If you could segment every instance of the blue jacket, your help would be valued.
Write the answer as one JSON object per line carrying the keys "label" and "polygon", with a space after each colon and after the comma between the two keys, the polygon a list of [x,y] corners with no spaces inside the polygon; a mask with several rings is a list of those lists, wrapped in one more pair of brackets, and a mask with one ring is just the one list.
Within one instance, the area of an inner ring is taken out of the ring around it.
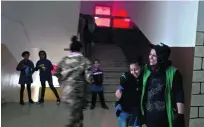
{"label": "blue jacket", "polygon": [[52,71],[53,70],[53,66],[50,60],[46,59],[39,59],[41,60],[37,61],[36,66],[36,71],[39,70],[40,70],[40,81],[44,82],[50,80],[48,79],[52,78],[51,70]]}
{"label": "blue jacket", "polygon": [[[29,84],[33,83],[32,74],[34,70],[34,65],[32,61],[30,60],[21,60],[17,66],[16,69],[18,71],[20,71],[19,84],[23,85],[25,84]],[[24,68],[24,65],[28,67]]]}

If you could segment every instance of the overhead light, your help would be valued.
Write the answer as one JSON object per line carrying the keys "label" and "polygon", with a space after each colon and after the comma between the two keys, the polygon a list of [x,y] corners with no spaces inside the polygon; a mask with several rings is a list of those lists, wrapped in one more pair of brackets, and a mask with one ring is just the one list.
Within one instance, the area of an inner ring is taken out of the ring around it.
{"label": "overhead light", "polygon": [[131,20],[127,18],[123,20],[125,20],[125,21],[129,22]]}

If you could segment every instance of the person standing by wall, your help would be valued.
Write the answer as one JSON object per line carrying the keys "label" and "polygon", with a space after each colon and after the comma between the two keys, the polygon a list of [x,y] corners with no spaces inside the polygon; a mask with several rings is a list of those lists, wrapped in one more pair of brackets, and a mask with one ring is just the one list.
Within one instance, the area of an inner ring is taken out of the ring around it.
{"label": "person standing by wall", "polygon": [[20,104],[23,105],[25,104],[23,98],[24,94],[25,84],[27,85],[27,91],[28,95],[29,103],[33,104],[34,103],[31,96],[31,83],[33,83],[32,74],[34,69],[34,65],[32,61],[30,60],[29,59],[30,53],[28,51],[24,51],[22,54],[22,56],[24,59],[20,61],[16,68],[17,71],[20,71],[19,84],[21,85],[20,94]]}
{"label": "person standing by wall", "polygon": [[56,70],[53,75],[55,75],[58,79],[61,88],[62,96],[61,98],[67,107],[69,112],[71,111],[71,115],[69,115],[67,127],[83,127],[83,109],[86,108],[87,104],[87,84],[91,84],[91,74],[92,76],[91,67],[91,62],[83,56],[81,52],[80,51],[82,47],[81,43],[78,41],[76,36],[73,36],[71,40],[72,42],[70,46],[71,53],[67,56],[66,56],[61,60],[57,66]]}
{"label": "person standing by wall", "polygon": [[179,71],[173,66],[171,60],[170,62],[169,57],[171,52],[170,48],[166,45],[164,44],[160,44],[162,45],[152,45],[151,50],[149,56],[149,60],[148,64],[144,66],[143,85],[142,93],[141,98],[141,111],[144,116],[145,114],[145,120],[147,127],[185,127],[184,122],[184,93],[182,81],[182,77]]}

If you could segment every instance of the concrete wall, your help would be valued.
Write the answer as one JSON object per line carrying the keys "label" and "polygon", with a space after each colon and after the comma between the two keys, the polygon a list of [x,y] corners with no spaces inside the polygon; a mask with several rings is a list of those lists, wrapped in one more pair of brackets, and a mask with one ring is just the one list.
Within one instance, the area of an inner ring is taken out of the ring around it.
{"label": "concrete wall", "polygon": [[202,32],[197,32],[196,43],[194,61],[193,76],[192,91],[191,104],[190,121],[190,127],[203,127],[204,123],[204,31]]}
{"label": "concrete wall", "polygon": [[[15,102],[19,101],[19,89],[20,85],[18,83],[19,76],[19,72],[16,71],[16,67],[19,61],[22,59],[21,54],[24,50],[26,50],[30,51],[31,49],[31,43],[29,43],[29,38],[28,38],[25,30],[23,25],[17,21],[14,21],[7,17],[3,15],[2,16],[2,28],[1,53],[2,62],[1,65],[2,70],[1,71],[1,90],[2,94],[1,98],[3,102]],[[35,75],[34,78],[36,77]]]}
{"label": "concrete wall", "polygon": [[193,74],[192,92],[191,103],[190,122],[190,127],[203,127],[204,121],[204,81],[204,15],[203,17],[204,9],[204,2],[200,0],[199,4],[198,21],[196,37],[196,43],[195,50]]}
{"label": "concrete wall", "polygon": [[18,62],[17,61],[9,50],[5,44],[1,44],[1,55],[2,53],[1,59],[2,63],[1,64],[1,100],[4,102],[14,102],[19,100],[19,85],[17,85],[18,81],[19,75],[15,70],[16,66]]}
{"label": "concrete wall", "polygon": [[[79,17],[80,5],[79,1],[48,2],[34,1],[3,1],[2,4],[2,38],[1,42],[8,48],[8,52],[13,56],[13,60],[16,65],[21,59],[21,54],[24,50],[28,50],[31,54],[30,59],[35,63],[39,59],[38,54],[39,49],[47,51],[48,59],[50,59],[54,65],[59,62],[63,56],[67,55],[68,52],[64,52],[64,48],[68,48],[70,43],[70,37],[77,34],[77,29]],[[6,76],[11,76],[15,73],[18,77],[19,73],[16,73],[14,64],[8,63],[13,61],[7,61],[7,68],[2,68],[2,78]],[[17,81],[19,80],[15,79],[15,83],[10,84],[12,79],[4,81],[1,85],[3,87],[2,92],[6,87],[10,87],[12,84],[12,88],[19,86]],[[33,86],[39,86],[39,78],[38,73],[35,73]],[[56,86],[59,84],[54,76],[54,85]],[[20,95],[15,95],[13,99],[8,99],[14,101],[18,101],[18,99],[14,99]],[[9,92],[3,92],[6,94],[12,94]],[[8,57],[4,55],[6,54],[2,54],[2,57]],[[11,70],[6,70],[9,68]]]}
{"label": "concrete wall", "polygon": [[204,22],[203,24],[204,20],[204,15],[203,17],[204,9],[204,1],[199,1],[199,5],[198,16],[198,20],[197,25],[198,23],[197,27],[197,31],[202,31],[200,32],[204,31]]}

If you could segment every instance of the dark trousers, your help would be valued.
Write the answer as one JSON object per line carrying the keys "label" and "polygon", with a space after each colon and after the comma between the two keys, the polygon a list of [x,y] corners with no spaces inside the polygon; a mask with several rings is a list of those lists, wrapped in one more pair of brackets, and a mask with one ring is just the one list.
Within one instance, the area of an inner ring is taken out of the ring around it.
{"label": "dark trousers", "polygon": [[92,105],[94,105],[95,106],[97,98],[97,93],[99,96],[99,97],[101,105],[105,105],[104,92],[102,91],[100,92],[92,92],[92,102],[91,100]]}
{"label": "dark trousers", "polygon": [[156,121],[150,121],[146,120],[146,123],[147,127],[169,127],[169,124],[167,119],[160,119]]}
{"label": "dark trousers", "polygon": [[[20,100],[22,103],[24,94],[25,84],[21,84],[20,95]],[[32,100],[31,95],[31,84],[27,84],[27,88],[28,98],[30,100]]]}
{"label": "dark trousers", "polygon": [[[56,89],[55,88],[52,81],[52,77],[51,79],[47,80],[50,88],[53,92],[55,95],[58,100],[59,98],[59,96]],[[41,99],[44,99],[45,92],[46,86],[46,81],[41,81],[41,88],[42,86],[41,91]]]}

